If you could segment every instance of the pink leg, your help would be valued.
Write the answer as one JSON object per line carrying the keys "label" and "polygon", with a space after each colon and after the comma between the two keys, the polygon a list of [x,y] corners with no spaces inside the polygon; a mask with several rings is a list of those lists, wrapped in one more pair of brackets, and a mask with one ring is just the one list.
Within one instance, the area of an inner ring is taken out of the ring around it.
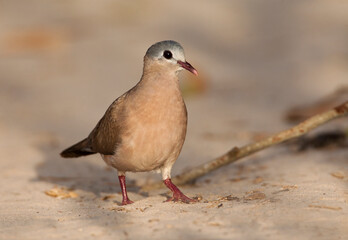
{"label": "pink leg", "polygon": [[185,203],[196,202],[196,200],[192,199],[189,198],[182,193],[172,182],[170,178],[164,180],[164,184],[173,192],[173,197],[167,200],[168,201],[175,201],[173,202],[181,201]]}
{"label": "pink leg", "polygon": [[133,203],[133,201],[131,201],[128,197],[126,187],[125,176],[121,175],[122,176],[118,176],[122,192],[123,199],[122,201],[122,205],[125,205]]}

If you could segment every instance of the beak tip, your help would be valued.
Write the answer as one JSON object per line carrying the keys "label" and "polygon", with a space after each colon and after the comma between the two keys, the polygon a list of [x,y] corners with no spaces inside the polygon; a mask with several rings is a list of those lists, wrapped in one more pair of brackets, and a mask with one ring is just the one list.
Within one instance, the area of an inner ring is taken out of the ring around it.
{"label": "beak tip", "polygon": [[198,72],[197,71],[190,63],[186,62],[178,61],[178,65],[179,63],[181,67],[189,71],[195,75],[196,76],[198,76]]}

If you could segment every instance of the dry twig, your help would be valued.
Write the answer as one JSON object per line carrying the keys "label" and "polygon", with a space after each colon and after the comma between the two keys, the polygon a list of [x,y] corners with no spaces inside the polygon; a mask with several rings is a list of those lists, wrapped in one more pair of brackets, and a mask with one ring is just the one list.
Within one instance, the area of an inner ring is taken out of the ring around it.
{"label": "dry twig", "polygon": [[[348,114],[348,101],[330,110],[316,115],[304,121],[292,128],[281,132],[262,140],[255,143],[250,144],[240,148],[235,147],[225,154],[211,161],[196,167],[183,173],[178,175],[172,179],[175,184],[182,185],[193,181],[221,167],[234,162],[244,157],[261,150],[266,148],[283,142],[290,139],[298,137],[305,134],[311,130],[328,122],[334,119],[344,116]],[[161,182],[155,182],[155,183],[144,186],[142,190],[147,191],[153,189],[161,188],[164,184]]]}

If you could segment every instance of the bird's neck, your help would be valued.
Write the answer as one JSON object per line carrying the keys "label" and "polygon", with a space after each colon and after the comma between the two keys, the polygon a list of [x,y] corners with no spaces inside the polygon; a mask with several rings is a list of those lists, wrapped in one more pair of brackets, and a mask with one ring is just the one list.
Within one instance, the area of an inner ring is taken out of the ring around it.
{"label": "bird's neck", "polygon": [[153,62],[150,60],[146,61],[145,61],[142,78],[141,79],[139,83],[141,85],[148,85],[149,87],[156,88],[160,88],[164,87],[167,88],[171,88],[174,90],[179,90],[179,81],[177,73],[175,68],[173,67],[164,66],[164,65]]}

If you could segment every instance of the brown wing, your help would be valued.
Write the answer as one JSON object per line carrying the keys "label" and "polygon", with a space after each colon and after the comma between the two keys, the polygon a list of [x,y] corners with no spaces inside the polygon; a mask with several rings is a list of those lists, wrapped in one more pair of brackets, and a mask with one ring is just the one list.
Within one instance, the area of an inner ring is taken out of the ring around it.
{"label": "brown wing", "polygon": [[88,137],[89,145],[92,151],[100,153],[106,155],[113,155],[117,147],[121,142],[122,124],[125,118],[125,106],[124,102],[127,94],[125,94],[114,101],[107,110],[104,115],[93,130]]}

